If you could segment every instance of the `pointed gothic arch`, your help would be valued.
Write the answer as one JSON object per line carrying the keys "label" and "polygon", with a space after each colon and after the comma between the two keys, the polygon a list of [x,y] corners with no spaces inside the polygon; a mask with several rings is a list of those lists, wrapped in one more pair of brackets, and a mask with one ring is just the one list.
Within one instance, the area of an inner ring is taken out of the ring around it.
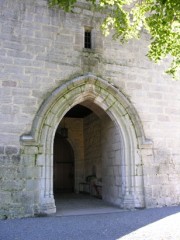
{"label": "pointed gothic arch", "polygon": [[[38,111],[32,124],[31,133],[21,136],[21,141],[24,146],[24,157],[26,157],[26,152],[34,154],[32,149],[36,148],[36,167],[39,167],[41,170],[38,176],[37,198],[36,207],[38,204],[38,209],[35,211],[51,213],[56,210],[53,193],[53,140],[58,124],[67,112],[76,105],[82,103],[93,103],[93,106],[97,106],[110,117],[119,129],[123,137],[124,166],[123,177],[125,181],[125,189],[122,206],[126,208],[141,207],[145,206],[144,196],[142,160],[141,152],[143,148],[149,148],[151,142],[146,139],[140,119],[131,101],[116,87],[104,80],[91,74],[87,74],[67,82],[53,91],[47,99],[43,103]],[[141,174],[137,174],[137,168],[139,173]]]}

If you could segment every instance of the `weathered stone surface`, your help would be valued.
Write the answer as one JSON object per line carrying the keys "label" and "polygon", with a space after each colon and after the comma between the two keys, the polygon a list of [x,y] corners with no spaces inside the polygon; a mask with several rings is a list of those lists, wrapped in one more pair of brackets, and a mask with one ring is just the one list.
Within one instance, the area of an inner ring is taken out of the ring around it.
{"label": "weathered stone surface", "polygon": [[13,155],[12,158],[12,163],[16,165],[20,163],[20,155]]}
{"label": "weathered stone surface", "polygon": [[[0,218],[30,216],[42,210],[49,212],[48,208],[54,211],[53,185],[51,181],[53,176],[53,148],[54,134],[59,123],[69,109],[80,103],[90,108],[95,113],[84,119],[68,119],[65,123],[69,131],[69,139],[75,154],[75,191],[78,192],[79,182],[84,181],[86,177],[96,170],[97,178],[102,180],[104,198],[113,203],[122,206],[143,206],[150,207],[180,204],[180,139],[180,83],[173,81],[162,73],[166,65],[157,66],[149,61],[145,56],[148,44],[147,36],[143,36],[142,40],[123,45],[118,42],[112,40],[111,36],[104,38],[99,30],[97,22],[98,15],[94,13],[92,21],[92,13],[81,0],[82,8],[76,6],[75,13],[66,14],[61,10],[53,10],[48,8],[47,1],[30,0],[25,2],[14,0],[0,1],[0,119],[0,208]],[[86,26],[92,28],[92,43],[93,49],[84,49],[84,30]],[[22,142],[19,137],[25,134],[31,136],[31,141]],[[94,76],[102,76],[100,80]],[[153,140],[148,142],[145,138]],[[135,196],[133,201],[132,191]]]}
{"label": "weathered stone surface", "polygon": [[15,147],[11,146],[7,146],[5,149],[5,154],[9,155],[16,154],[18,153],[18,149]]}

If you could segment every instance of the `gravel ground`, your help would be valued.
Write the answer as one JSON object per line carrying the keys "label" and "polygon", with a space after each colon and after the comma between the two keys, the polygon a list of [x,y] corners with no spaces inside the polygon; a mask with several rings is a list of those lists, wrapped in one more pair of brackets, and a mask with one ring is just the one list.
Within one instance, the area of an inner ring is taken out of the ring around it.
{"label": "gravel ground", "polygon": [[148,209],[131,211],[127,211],[119,213],[98,214],[78,216],[56,217],[48,217],[32,218],[8,220],[0,220],[0,240],[119,240],[117,239],[126,240],[180,240],[180,206],[177,207],[167,207],[152,209]]}

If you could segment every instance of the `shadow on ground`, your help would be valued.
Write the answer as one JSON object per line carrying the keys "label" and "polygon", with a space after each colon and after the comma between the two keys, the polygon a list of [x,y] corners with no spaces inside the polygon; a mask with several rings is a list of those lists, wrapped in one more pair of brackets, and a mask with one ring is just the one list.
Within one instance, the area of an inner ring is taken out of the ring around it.
{"label": "shadow on ground", "polygon": [[58,216],[54,216],[39,218],[32,218],[8,220],[0,220],[0,239],[3,240],[72,240],[115,240],[119,239],[126,240],[180,240],[180,232],[179,228],[180,218],[180,206],[175,207],[167,207],[141,210],[113,212],[92,214]]}

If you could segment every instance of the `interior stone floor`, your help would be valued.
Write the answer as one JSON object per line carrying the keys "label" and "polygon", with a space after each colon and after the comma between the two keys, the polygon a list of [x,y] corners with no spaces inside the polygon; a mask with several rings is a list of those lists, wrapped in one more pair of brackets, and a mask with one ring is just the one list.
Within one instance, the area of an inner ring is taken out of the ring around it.
{"label": "interior stone floor", "polygon": [[56,216],[64,216],[81,215],[96,214],[105,213],[109,213],[122,212],[127,210],[121,209],[119,208],[102,200],[86,194],[80,194],[70,193],[68,194],[63,194],[55,195],[55,199],[57,211],[55,215]]}

